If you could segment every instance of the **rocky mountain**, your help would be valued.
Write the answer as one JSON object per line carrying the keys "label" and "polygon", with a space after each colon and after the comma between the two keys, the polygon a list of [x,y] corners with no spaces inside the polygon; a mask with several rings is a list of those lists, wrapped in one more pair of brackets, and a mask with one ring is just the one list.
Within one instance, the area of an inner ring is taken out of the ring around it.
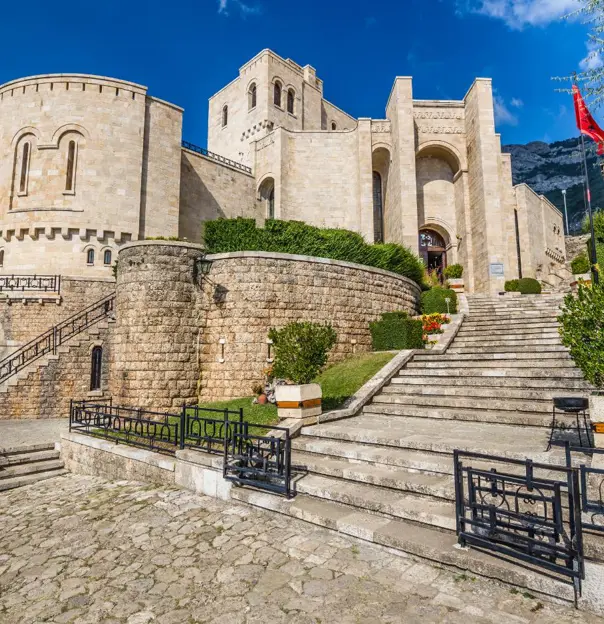
{"label": "rocky mountain", "polygon": [[[514,184],[525,183],[538,193],[544,195],[563,212],[563,189],[567,189],[567,202],[571,234],[580,231],[582,221],[586,211],[583,185],[582,162],[579,137],[553,143],[533,142],[523,145],[503,145],[503,151],[512,154],[512,168]],[[588,169],[592,195],[593,208],[604,207],[604,178],[598,163],[595,144],[586,138],[586,145],[588,157]]]}

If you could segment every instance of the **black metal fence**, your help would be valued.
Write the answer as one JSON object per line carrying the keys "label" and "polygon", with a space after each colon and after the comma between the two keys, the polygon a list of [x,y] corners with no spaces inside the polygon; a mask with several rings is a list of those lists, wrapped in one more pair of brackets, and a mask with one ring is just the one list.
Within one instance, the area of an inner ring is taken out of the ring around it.
{"label": "black metal fence", "polygon": [[110,398],[104,401],[70,401],[69,430],[121,443],[173,455],[179,449],[188,448],[223,456],[223,477],[240,485],[249,485],[291,497],[291,443],[288,429],[244,422],[243,410],[214,409],[195,406],[185,406],[178,412],[159,412],[115,405]]}
{"label": "black metal fence", "polygon": [[200,154],[221,163],[242,171],[251,175],[252,171],[251,168],[242,164],[227,158],[214,153],[206,149],[193,144],[186,141],[182,141],[182,147]]}
{"label": "black metal fence", "polygon": [[50,292],[60,294],[61,279],[60,275],[54,275],[50,276],[44,275],[0,275],[0,292],[22,292],[29,291]]}
{"label": "black metal fence", "polygon": [[114,310],[115,295],[112,294],[83,309],[37,337],[4,359],[0,361],[0,384],[4,381],[35,360],[48,354],[56,354],[58,347],[75,335],[80,333],[100,320],[107,317]]}
{"label": "black metal fence", "polygon": [[575,604],[581,589],[581,581],[584,577],[583,546],[578,469],[570,467],[535,463],[528,459],[524,461],[456,450],[454,454],[455,470],[456,514],[457,533],[460,545],[473,545],[547,570],[572,582],[575,592]]}

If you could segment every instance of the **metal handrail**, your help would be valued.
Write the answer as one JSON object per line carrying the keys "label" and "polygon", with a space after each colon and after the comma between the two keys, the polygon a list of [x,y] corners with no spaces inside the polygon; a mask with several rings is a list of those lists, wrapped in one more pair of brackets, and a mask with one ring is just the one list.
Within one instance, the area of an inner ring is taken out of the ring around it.
{"label": "metal handrail", "polygon": [[225,157],[214,153],[206,149],[183,140],[182,143],[182,147],[200,154],[221,163],[251,174],[253,170],[249,167]]}
{"label": "metal handrail", "polygon": [[29,291],[37,291],[50,292],[60,294],[61,275],[0,275],[0,292],[7,291],[18,291],[22,292]]}
{"label": "metal handrail", "polygon": [[30,363],[50,353],[56,354],[57,348],[72,337],[80,333],[95,323],[108,316],[114,310],[115,294],[111,294],[83,309],[48,330],[17,350],[17,351],[0,361],[0,384],[14,375]]}

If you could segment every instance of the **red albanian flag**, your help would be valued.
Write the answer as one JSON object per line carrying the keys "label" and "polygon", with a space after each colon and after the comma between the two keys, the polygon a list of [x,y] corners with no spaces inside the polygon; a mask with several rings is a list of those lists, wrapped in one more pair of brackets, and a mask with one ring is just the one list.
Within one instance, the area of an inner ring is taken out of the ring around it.
{"label": "red albanian flag", "polygon": [[597,151],[598,155],[604,155],[604,132],[594,120],[585,103],[577,85],[573,85],[573,96],[576,116],[577,126],[581,133],[589,137],[597,143],[598,147]]}

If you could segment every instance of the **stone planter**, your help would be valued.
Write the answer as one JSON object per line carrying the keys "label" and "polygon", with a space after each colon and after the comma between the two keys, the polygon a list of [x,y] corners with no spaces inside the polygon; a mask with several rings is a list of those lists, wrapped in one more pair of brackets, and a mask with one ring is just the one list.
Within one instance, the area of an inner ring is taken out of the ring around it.
{"label": "stone planter", "polygon": [[287,418],[302,419],[318,416],[322,413],[321,401],[322,395],[322,391],[319,384],[306,384],[302,385],[283,385],[275,387],[275,394],[278,410],[278,415],[280,419],[289,419]]}
{"label": "stone planter", "polygon": [[455,291],[461,293],[465,292],[464,278],[459,278],[457,279],[448,279],[447,281],[449,285],[450,288]]}
{"label": "stone planter", "polygon": [[586,285],[591,285],[592,279],[592,273],[586,273],[584,274],[579,274],[573,275],[573,280],[570,287],[576,288],[581,280]]}
{"label": "stone planter", "polygon": [[604,448],[604,392],[595,392],[589,396],[589,400],[590,404],[589,409],[590,420],[594,429],[594,440],[596,448]]}

